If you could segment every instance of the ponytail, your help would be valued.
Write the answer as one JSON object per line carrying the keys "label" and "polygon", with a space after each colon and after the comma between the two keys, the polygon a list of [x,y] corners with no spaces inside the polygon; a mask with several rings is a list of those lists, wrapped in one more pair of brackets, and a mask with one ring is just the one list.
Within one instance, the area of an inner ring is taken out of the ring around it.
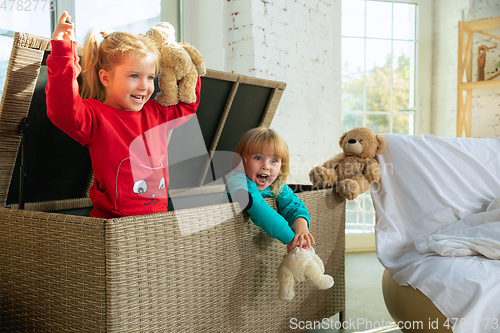
{"label": "ponytail", "polygon": [[83,99],[88,98],[94,98],[104,103],[105,95],[104,87],[101,82],[99,76],[99,70],[102,68],[99,65],[99,45],[97,41],[97,34],[100,33],[95,30],[91,30],[87,35],[83,48],[82,67],[82,74],[83,82],[81,92],[81,96]]}

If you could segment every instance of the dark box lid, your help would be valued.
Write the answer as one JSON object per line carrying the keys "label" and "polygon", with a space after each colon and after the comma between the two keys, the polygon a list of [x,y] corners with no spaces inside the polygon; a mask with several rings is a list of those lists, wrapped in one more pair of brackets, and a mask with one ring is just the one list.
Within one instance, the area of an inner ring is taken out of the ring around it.
{"label": "dark box lid", "polygon": [[[20,153],[21,141],[20,129],[23,118],[27,117],[28,128],[24,136],[24,162],[25,170],[23,198],[26,203],[42,202],[87,197],[92,174],[88,150],[76,142],[52,124],[46,115],[45,88],[47,77],[45,61],[50,51],[50,39],[16,32],[0,107],[0,204],[16,206],[19,201],[21,154]],[[207,73],[202,79],[201,100],[196,116],[172,132],[169,142],[169,160],[179,160],[178,164],[170,164],[170,190],[201,186],[214,180],[213,168],[209,168],[213,157],[219,153],[234,151],[243,133],[259,125],[269,127],[285,87],[285,83],[207,69]],[[195,156],[191,159],[175,156],[187,150],[199,151],[200,140],[193,140],[201,136],[203,140],[201,145],[206,151],[214,153]],[[175,178],[176,170],[187,170],[191,176],[183,179]],[[230,171],[229,163],[219,171],[223,174]]]}

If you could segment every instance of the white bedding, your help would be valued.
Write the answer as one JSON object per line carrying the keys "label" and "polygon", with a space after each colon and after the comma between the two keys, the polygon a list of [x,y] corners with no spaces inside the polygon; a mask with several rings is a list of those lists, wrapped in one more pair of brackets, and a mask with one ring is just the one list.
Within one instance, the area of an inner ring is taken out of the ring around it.
{"label": "white bedding", "polygon": [[500,260],[500,195],[491,202],[486,211],[470,215],[462,219],[458,220],[435,232],[430,235],[417,239],[414,243],[417,249],[421,254],[430,253],[436,253],[442,256],[452,257],[482,255],[490,259]]}
{"label": "white bedding", "polygon": [[[498,243],[500,239],[499,210],[494,201],[500,194],[500,139],[440,138],[431,135],[413,136],[383,134],[387,142],[387,149],[379,158],[382,173],[380,185],[372,185],[371,191],[377,216],[376,237],[378,258],[400,285],[410,285],[422,291],[443,313],[446,317],[463,319],[453,327],[454,332],[486,333],[500,331],[500,260],[487,259],[484,255],[499,256]],[[438,251],[448,255],[462,254],[452,258],[437,254]],[[481,223],[487,217],[493,221]],[[473,250],[483,255],[473,255]]]}

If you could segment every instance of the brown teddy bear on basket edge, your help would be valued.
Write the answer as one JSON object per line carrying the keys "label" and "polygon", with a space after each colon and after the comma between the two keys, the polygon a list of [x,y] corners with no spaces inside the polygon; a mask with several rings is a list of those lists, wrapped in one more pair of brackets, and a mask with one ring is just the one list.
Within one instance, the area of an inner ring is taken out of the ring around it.
{"label": "brown teddy bear on basket edge", "polygon": [[325,162],[322,166],[318,166],[312,169],[309,174],[310,179],[313,184],[321,188],[331,187],[337,185],[338,192],[344,198],[348,200],[354,200],[358,195],[367,191],[371,183],[380,181],[380,166],[374,157],[383,153],[386,148],[386,140],[380,135],[376,135],[369,129],[365,127],[357,127],[345,133],[341,136],[339,144],[343,152]]}
{"label": "brown teddy bear on basket edge", "polygon": [[[165,106],[176,105],[180,101],[189,104],[196,101],[195,89],[198,78],[206,73],[206,67],[204,59],[198,50],[194,47],[186,43],[177,43],[175,40],[175,29],[169,22],[161,22],[149,30],[145,35],[152,39],[160,50],[160,61],[161,69],[158,81],[161,92],[157,94],[155,98],[158,103]],[[179,86],[176,84],[180,80]]]}

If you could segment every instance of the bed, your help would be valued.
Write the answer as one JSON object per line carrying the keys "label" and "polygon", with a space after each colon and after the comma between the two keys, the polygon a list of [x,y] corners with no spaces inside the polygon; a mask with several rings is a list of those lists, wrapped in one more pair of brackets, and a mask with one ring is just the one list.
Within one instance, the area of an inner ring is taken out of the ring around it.
{"label": "bed", "polygon": [[[381,165],[381,182],[372,186],[371,192],[376,212],[376,236],[377,256],[386,269],[383,279],[384,298],[389,311],[404,332],[433,332],[478,333],[499,332],[500,309],[498,302],[500,287],[499,235],[498,230],[500,223],[500,138],[442,138],[429,135],[416,136],[388,134],[384,136],[387,142],[387,150],[378,158]],[[421,324],[419,330],[414,326]]]}

